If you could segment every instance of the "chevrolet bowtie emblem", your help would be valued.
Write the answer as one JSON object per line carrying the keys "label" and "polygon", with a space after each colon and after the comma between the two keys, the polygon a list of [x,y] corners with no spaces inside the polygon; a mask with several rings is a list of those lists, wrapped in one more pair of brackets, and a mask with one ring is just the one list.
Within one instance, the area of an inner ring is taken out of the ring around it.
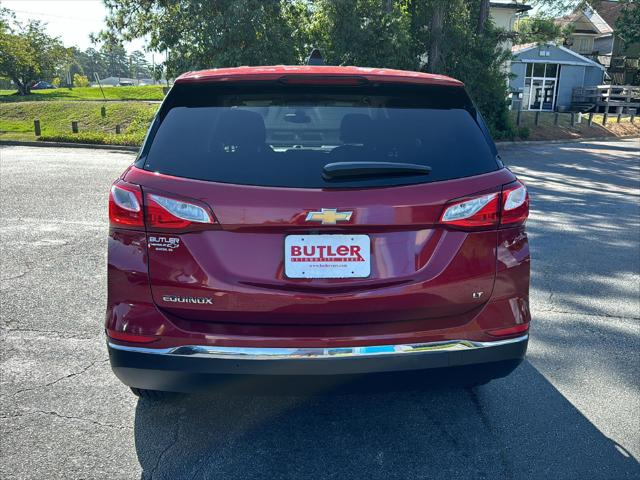
{"label": "chevrolet bowtie emblem", "polygon": [[346,212],[339,212],[335,209],[324,209],[324,208],[319,211],[313,211],[308,213],[306,219],[307,222],[311,221],[320,222],[324,225],[328,224],[333,225],[340,221],[349,221],[351,218],[353,212],[350,211]]}

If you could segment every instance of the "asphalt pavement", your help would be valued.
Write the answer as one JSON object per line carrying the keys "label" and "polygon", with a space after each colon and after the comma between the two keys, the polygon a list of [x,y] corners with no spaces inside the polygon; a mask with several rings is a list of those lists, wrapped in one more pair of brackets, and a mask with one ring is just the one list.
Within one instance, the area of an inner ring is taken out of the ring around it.
{"label": "asphalt pavement", "polygon": [[112,478],[197,479],[305,478],[322,479],[640,479],[640,140],[629,140],[501,147],[502,158],[528,185],[533,199],[529,227],[532,256],[532,330],[527,359],[511,376],[474,389],[435,387],[415,391],[314,396],[251,396],[205,395],[179,397],[160,403],[138,399],[110,373],[103,331],[106,285],[107,194],[110,183],[133,159],[133,154],[101,150],[22,147],[0,147],[0,479]]}

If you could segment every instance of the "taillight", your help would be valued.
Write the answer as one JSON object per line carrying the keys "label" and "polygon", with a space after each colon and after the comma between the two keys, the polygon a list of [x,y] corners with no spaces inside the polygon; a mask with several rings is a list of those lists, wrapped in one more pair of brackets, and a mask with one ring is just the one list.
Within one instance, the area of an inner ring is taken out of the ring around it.
{"label": "taillight", "polygon": [[109,198],[109,218],[111,226],[129,228],[144,228],[144,218],[142,208],[142,195],[140,187],[136,185],[129,184],[118,179],[111,187]]}
{"label": "taillight", "polygon": [[464,229],[489,228],[494,228],[499,225],[508,227],[524,223],[529,213],[529,197],[525,186],[520,181],[516,181],[503,187],[501,192],[484,194],[455,201],[446,206],[440,220],[442,224]]}
{"label": "taillight", "polygon": [[499,193],[490,193],[450,204],[443,213],[441,219],[441,223],[454,226],[466,228],[485,227],[493,226],[497,225],[499,204],[498,199]]}
{"label": "taillight", "polygon": [[502,193],[502,204],[501,225],[510,225],[517,224],[523,223],[528,218],[529,212],[529,196],[526,188],[521,182],[517,181],[504,187]]}
{"label": "taillight", "polygon": [[146,200],[147,226],[151,228],[178,229],[182,229],[197,224],[210,224],[214,223],[214,219],[205,206],[186,201],[154,194],[146,194]]}

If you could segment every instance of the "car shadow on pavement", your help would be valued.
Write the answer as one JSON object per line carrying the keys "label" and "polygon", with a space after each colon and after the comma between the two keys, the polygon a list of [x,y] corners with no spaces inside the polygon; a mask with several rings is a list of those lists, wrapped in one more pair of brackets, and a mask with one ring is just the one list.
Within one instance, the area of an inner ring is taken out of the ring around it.
{"label": "car shadow on pavement", "polygon": [[143,479],[162,479],[337,478],[411,478],[608,479],[639,478],[640,466],[636,459],[597,429],[526,360],[511,376],[474,389],[427,387],[419,390],[382,393],[296,396],[246,396],[217,394],[181,396],[162,402],[138,401],[135,420],[135,443]]}

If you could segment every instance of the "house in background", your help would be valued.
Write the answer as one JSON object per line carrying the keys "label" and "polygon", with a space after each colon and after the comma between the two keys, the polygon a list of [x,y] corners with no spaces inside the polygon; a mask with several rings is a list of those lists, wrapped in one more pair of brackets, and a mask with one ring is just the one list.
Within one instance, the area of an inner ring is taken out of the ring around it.
{"label": "house in background", "polygon": [[[490,2],[490,16],[495,26],[502,29],[506,32],[517,32],[517,23],[519,19],[523,18],[532,7],[521,2],[517,2],[512,0],[498,0]],[[508,38],[500,45],[507,51],[511,50],[513,44],[512,39]],[[504,67],[506,72],[510,70],[510,61],[506,61]]]}
{"label": "house in background", "polygon": [[560,25],[573,27],[573,33],[565,40],[565,46],[573,51],[596,61],[605,67],[614,84],[631,84],[639,71],[640,44],[625,46],[624,40],[616,33],[615,24],[621,12],[622,6],[621,2],[600,0],[595,7],[587,5],[584,9],[578,10],[558,20]]}
{"label": "house in background", "polygon": [[512,52],[510,88],[512,95],[512,109],[547,111],[566,111],[571,108],[573,89],[580,87],[593,87],[603,83],[605,68],[600,64],[565,47],[550,42],[545,44],[531,44],[519,45],[512,47]]}
{"label": "house in background", "polygon": [[[509,32],[515,32],[517,29],[517,23],[519,19],[523,17],[526,12],[530,11],[532,7],[523,3],[509,0],[496,1],[490,1],[490,15],[494,23],[497,27]],[[511,40],[508,40],[507,50],[511,48]]]}

